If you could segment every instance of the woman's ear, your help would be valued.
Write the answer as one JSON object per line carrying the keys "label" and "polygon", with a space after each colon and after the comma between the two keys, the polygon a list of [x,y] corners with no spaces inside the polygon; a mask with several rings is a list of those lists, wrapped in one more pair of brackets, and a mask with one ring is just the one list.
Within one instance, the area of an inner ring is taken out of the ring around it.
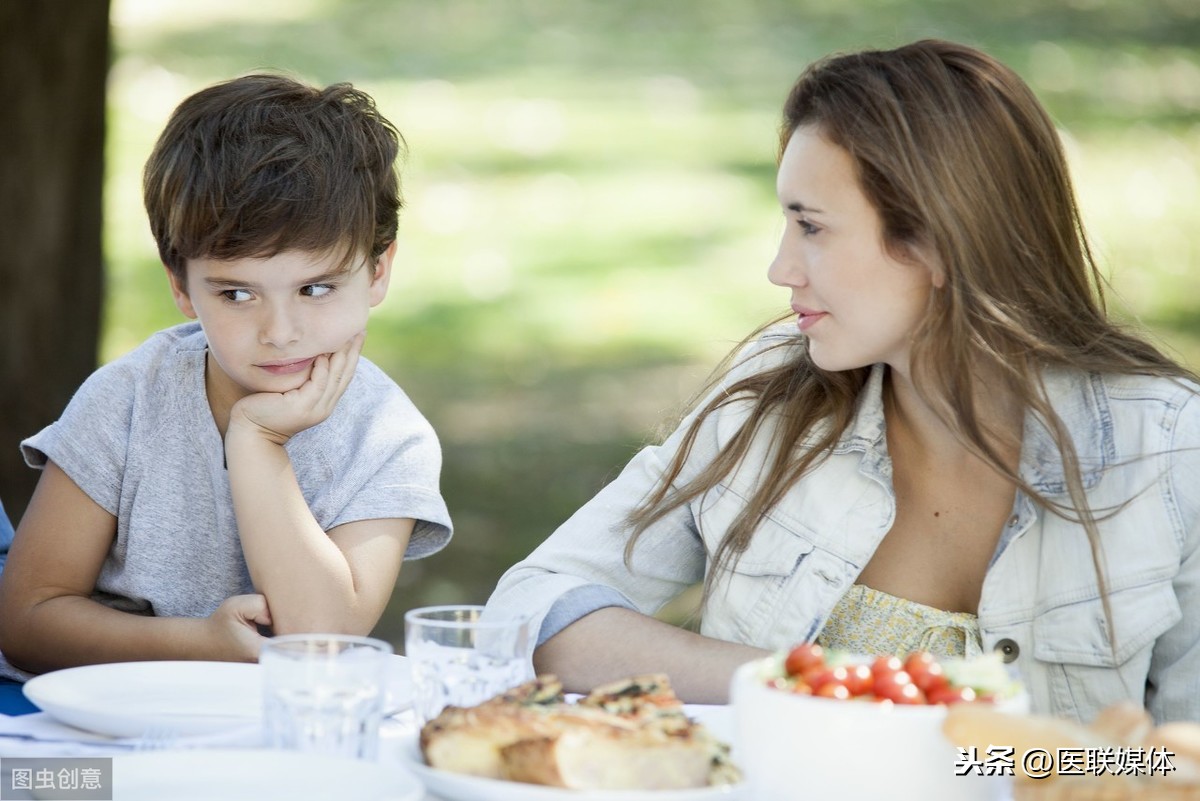
{"label": "woman's ear", "polygon": [[392,273],[392,265],[397,249],[397,241],[393,240],[382,254],[376,260],[369,290],[369,300],[371,308],[377,305],[385,298]]}
{"label": "woman's ear", "polygon": [[931,281],[935,289],[943,289],[946,283],[946,274],[944,269],[940,262],[936,260],[928,260],[924,263],[931,274]]}
{"label": "woman's ear", "polygon": [[946,283],[946,272],[944,266],[933,248],[923,244],[909,242],[903,245],[903,258],[921,269],[928,270],[932,286],[936,289],[943,289]]}
{"label": "woman's ear", "polygon": [[186,278],[180,276],[174,271],[164,265],[170,285],[175,305],[188,319],[196,319],[197,315],[186,288]]}

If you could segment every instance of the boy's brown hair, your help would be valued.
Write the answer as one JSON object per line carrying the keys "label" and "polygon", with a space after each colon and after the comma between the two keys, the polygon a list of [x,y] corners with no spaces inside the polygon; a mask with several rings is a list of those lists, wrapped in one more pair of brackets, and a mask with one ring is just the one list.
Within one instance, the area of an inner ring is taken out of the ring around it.
{"label": "boy's brown hair", "polygon": [[175,109],[144,168],[143,197],[162,263],[183,280],[188,258],[232,259],[269,257],[290,249],[321,253],[343,250],[341,265],[349,269],[355,260],[369,256],[373,265],[395,238],[401,199],[396,163],[404,142],[396,128],[377,111],[373,98],[344,82],[321,89],[281,76],[257,73],[220,83],[191,95]]}

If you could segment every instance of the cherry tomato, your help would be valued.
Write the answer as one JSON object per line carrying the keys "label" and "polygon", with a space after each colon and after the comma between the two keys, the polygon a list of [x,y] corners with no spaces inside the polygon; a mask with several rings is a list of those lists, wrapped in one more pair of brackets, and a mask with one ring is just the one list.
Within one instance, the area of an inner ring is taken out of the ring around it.
{"label": "cherry tomato", "polygon": [[931,653],[927,651],[912,651],[903,661],[903,668],[912,675],[924,668],[937,662],[936,657]]}
{"label": "cherry tomato", "polygon": [[852,696],[863,696],[872,692],[874,684],[874,677],[870,667],[865,664],[856,664],[847,667],[847,677],[844,683]]}
{"label": "cherry tomato", "polygon": [[851,697],[851,693],[845,685],[831,679],[814,690],[814,696],[836,699],[837,700],[849,700]]}
{"label": "cherry tomato", "polygon": [[947,686],[938,689],[928,694],[928,703],[933,704],[941,704],[946,705],[964,702],[971,702],[977,700],[977,693],[970,687],[964,687]]}
{"label": "cherry tomato", "polygon": [[904,669],[910,676],[914,684],[927,695],[935,690],[949,685],[949,681],[945,674],[942,666],[933,655],[927,652],[914,652],[904,661]]}
{"label": "cherry tomato", "polygon": [[824,650],[820,645],[813,643],[803,643],[794,647],[788,654],[785,660],[784,666],[786,673],[793,676],[802,675],[809,670],[815,667],[824,665]]}
{"label": "cherry tomato", "polygon": [[[913,683],[908,673],[903,670],[890,670],[888,665],[873,671],[874,679],[873,692],[878,697],[890,700],[896,703],[913,703],[914,694],[920,694],[920,690]],[[909,686],[913,690],[906,690]]]}
{"label": "cherry tomato", "polygon": [[926,703],[926,698],[923,692],[914,684],[910,683],[898,685],[898,694],[891,699],[897,704],[918,705],[922,705]]}
{"label": "cherry tomato", "polygon": [[896,672],[903,669],[903,662],[896,656],[883,655],[876,657],[871,666],[872,672],[876,674],[883,671],[890,672]]}
{"label": "cherry tomato", "polygon": [[835,667],[824,667],[818,670],[810,670],[805,675],[806,682],[813,688],[814,692],[819,693],[820,688],[829,683],[835,683],[845,686],[849,677],[849,671],[844,665]]}

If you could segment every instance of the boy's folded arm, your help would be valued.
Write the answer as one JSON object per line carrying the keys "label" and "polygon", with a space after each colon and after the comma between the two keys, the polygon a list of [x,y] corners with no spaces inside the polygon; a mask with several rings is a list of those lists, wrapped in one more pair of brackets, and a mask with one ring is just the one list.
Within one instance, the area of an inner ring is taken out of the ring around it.
{"label": "boy's folded arm", "polygon": [[395,518],[354,521],[324,532],[307,505],[283,445],[232,427],[226,437],[226,452],[232,500],[245,559],[255,588],[268,599],[275,634],[318,631],[368,634],[379,620],[391,595],[415,521]]}
{"label": "boy's folded arm", "polygon": [[[196,659],[255,662],[262,637],[249,625],[230,619],[144,616],[109,608],[84,596],[63,593],[49,597],[8,617],[18,618],[5,624],[6,633],[0,642],[7,660],[17,668],[36,673],[81,665],[128,661]],[[234,596],[238,600],[247,599],[267,608],[261,596]]]}
{"label": "boy's folded arm", "polygon": [[[10,664],[34,673],[82,664],[149,659],[199,659],[252,660],[256,658],[258,635],[249,624],[242,623],[243,631],[237,630],[237,618],[232,612],[207,618],[164,618],[138,615],[112,609],[91,599],[96,580],[116,530],[116,519],[85,494],[56,464],[48,462],[21,525],[0,585],[0,647]],[[262,601],[261,617],[270,618]],[[255,605],[242,600],[243,620],[245,607]]]}

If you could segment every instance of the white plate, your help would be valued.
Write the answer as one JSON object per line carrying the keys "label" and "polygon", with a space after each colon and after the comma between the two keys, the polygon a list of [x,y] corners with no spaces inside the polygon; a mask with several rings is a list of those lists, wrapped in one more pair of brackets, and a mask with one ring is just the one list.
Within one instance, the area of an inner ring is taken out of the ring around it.
{"label": "white plate", "polygon": [[[403,764],[422,781],[430,792],[447,801],[734,801],[742,798],[746,782],[735,785],[676,790],[578,791],[464,775],[436,769],[425,764],[420,752],[416,734],[403,743],[400,755]],[[689,706],[685,707],[689,715],[701,721],[719,738],[728,742],[727,734],[733,727],[728,707]]]}
{"label": "white plate", "polygon": [[318,754],[270,750],[207,750],[154,751],[113,757],[113,797],[122,801],[213,801],[265,801],[269,799],[286,799],[290,801],[327,801],[331,799],[353,799],[357,801],[418,801],[424,797],[424,790],[418,780],[402,767]]}
{"label": "white plate", "polygon": [[[253,663],[190,661],[150,661],[92,665],[56,671],[32,678],[24,686],[24,693],[33,703],[60,722],[86,730],[115,737],[140,737],[150,729],[167,730],[178,736],[198,735],[245,727],[262,720],[261,667]],[[411,673],[405,657],[393,655],[389,665],[389,686],[384,712],[391,715],[412,705]]]}

